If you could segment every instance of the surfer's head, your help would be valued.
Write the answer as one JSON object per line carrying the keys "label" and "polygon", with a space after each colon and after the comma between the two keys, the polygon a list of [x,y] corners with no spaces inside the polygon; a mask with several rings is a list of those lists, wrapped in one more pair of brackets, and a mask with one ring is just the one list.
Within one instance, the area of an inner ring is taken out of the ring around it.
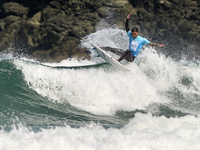
{"label": "surfer's head", "polygon": [[136,37],[137,39],[137,37],[139,33],[139,31],[137,27],[134,27],[131,29],[132,35],[135,39]]}

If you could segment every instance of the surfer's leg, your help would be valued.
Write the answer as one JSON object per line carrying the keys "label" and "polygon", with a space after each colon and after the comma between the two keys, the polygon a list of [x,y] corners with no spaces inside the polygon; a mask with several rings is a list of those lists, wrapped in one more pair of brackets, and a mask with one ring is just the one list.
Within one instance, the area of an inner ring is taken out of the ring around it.
{"label": "surfer's leg", "polygon": [[125,51],[117,48],[105,47],[101,47],[103,50],[112,52],[113,53],[120,56],[124,54],[125,52]]}
{"label": "surfer's leg", "polygon": [[130,62],[133,62],[135,58],[132,54],[130,50],[129,51],[127,55],[126,55],[125,59]]}
{"label": "surfer's leg", "polygon": [[124,54],[118,59],[119,62],[124,59],[125,59],[130,62],[133,62],[135,58],[132,54],[130,50],[126,50]]}

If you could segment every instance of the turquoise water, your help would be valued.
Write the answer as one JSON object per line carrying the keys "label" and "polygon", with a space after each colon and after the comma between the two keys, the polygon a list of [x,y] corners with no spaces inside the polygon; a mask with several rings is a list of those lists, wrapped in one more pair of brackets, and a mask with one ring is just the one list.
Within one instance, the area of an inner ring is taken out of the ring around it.
{"label": "turquoise water", "polygon": [[[59,63],[42,63],[26,58],[18,58],[14,57],[10,54],[2,54],[0,61],[0,141],[0,149],[49,149],[118,149],[138,149],[142,150],[159,149],[165,150],[170,149],[191,149],[196,150],[200,148],[199,140],[200,138],[200,119],[199,115],[200,111],[200,76],[199,62],[196,60],[175,60],[170,57],[160,54],[154,49],[146,47],[134,63],[130,63],[122,62],[131,72],[122,72],[105,63],[99,58],[81,61],[75,59],[65,60]],[[107,43],[117,43],[112,37],[119,34],[124,35],[124,31],[117,29],[107,29],[90,35],[83,40],[83,45],[88,45],[91,38],[98,43],[104,43],[100,46],[107,46]],[[120,46],[114,44],[111,46],[126,49],[127,44],[120,44]],[[122,36],[121,42],[126,41],[127,36]],[[101,39],[103,33],[107,38]],[[86,65],[88,67],[76,67]]]}
{"label": "turquoise water", "polygon": [[[78,127],[83,126],[87,123],[91,121],[99,122],[106,126],[111,126],[113,125],[117,127],[125,123],[124,121],[114,117],[101,116],[101,117],[90,114],[90,113],[72,106],[66,101],[61,104],[56,102],[49,101],[47,97],[44,97],[40,95],[35,91],[28,86],[20,69],[19,71],[13,63],[18,60],[11,59],[13,60],[4,60],[0,62],[1,72],[1,92],[0,96],[2,105],[1,106],[1,125],[4,126],[10,127],[13,125],[22,124],[26,126],[36,128],[34,127],[46,128],[50,127],[70,125],[74,127]],[[27,63],[22,61],[25,65]]]}

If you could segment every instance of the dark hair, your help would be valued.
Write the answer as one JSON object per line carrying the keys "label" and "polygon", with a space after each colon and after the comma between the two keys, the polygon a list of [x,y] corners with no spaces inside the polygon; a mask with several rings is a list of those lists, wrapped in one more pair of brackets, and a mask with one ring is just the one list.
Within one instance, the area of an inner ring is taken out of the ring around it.
{"label": "dark hair", "polygon": [[137,27],[133,27],[131,30],[131,32],[138,32],[139,31]]}

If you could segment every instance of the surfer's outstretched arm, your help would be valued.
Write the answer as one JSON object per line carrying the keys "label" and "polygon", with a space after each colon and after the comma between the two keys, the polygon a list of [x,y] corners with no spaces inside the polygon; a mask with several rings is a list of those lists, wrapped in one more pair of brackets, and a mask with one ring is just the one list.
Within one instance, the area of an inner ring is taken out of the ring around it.
{"label": "surfer's outstretched arm", "polygon": [[164,45],[162,44],[158,44],[151,42],[150,41],[149,45],[152,46],[164,47]]}
{"label": "surfer's outstretched arm", "polygon": [[129,19],[132,13],[130,13],[127,17],[125,25],[126,31],[127,33],[130,29],[129,28]]}

